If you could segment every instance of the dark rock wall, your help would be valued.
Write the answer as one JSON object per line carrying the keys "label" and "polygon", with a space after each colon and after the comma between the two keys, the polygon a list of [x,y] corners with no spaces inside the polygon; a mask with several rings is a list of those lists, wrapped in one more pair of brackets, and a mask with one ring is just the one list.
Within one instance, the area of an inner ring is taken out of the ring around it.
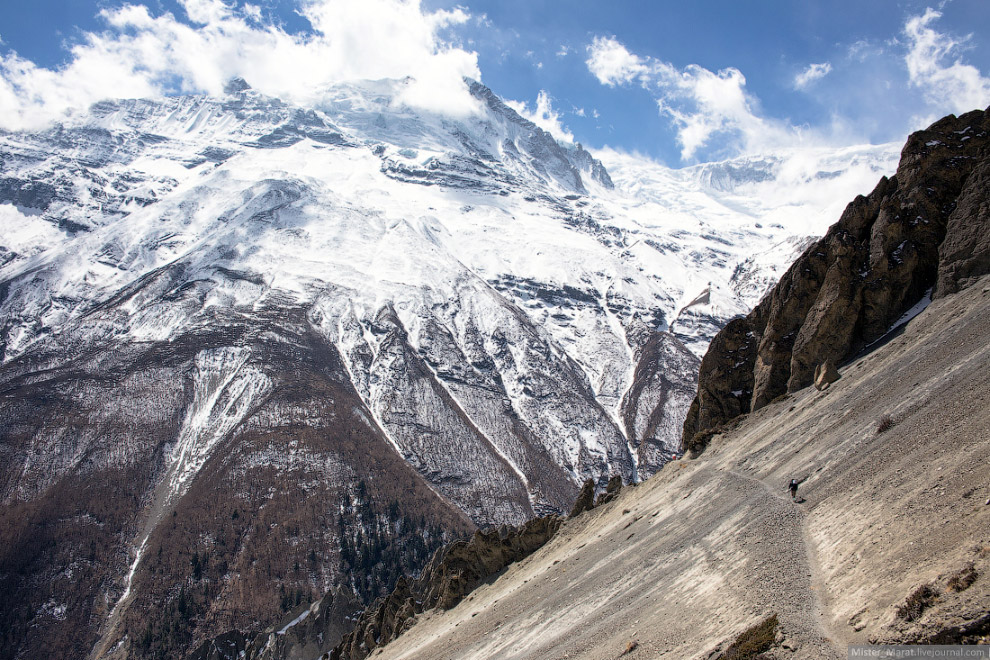
{"label": "dark rock wall", "polygon": [[822,239],[808,248],[748,317],[731,322],[714,340],[701,365],[697,393],[684,425],[684,444],[739,415],[764,406],[778,396],[807,386],[812,382],[815,368],[827,360],[839,363],[883,336],[900,316],[931,290],[936,298],[959,290],[990,270],[990,200],[987,183],[990,176],[990,113],[978,110],[958,117],[950,115],[907,139],[896,175],[881,180],[870,196],[856,198]]}
{"label": "dark rock wall", "polygon": [[698,367],[698,359],[673,335],[666,332],[658,332],[651,335],[638,352],[633,381],[621,403],[621,415],[627,438],[636,452],[638,478],[645,479],[655,473],[682,448],[668,440],[677,437],[677,426],[694,394],[693,383],[683,375],[694,373]]}

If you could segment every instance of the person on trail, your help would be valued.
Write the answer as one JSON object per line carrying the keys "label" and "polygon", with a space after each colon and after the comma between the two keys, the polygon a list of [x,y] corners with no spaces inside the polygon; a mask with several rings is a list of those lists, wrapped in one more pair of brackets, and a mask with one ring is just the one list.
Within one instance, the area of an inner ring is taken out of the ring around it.
{"label": "person on trail", "polygon": [[789,483],[787,487],[792,499],[792,501],[796,501],[797,497],[797,492],[799,483],[797,479],[792,478]]}

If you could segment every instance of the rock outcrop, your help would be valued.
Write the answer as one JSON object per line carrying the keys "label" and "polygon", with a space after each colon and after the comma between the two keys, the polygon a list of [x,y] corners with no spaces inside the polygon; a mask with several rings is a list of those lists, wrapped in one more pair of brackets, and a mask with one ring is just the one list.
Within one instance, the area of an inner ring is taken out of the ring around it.
{"label": "rock outcrop", "polygon": [[951,115],[908,137],[896,175],[881,180],[869,196],[856,198],[822,239],[808,248],[784,275],[777,285],[748,316],[733,321],[716,336],[701,364],[697,394],[685,420],[683,436],[685,444],[735,417],[763,407],[777,397],[812,384],[816,367],[828,361],[837,365],[885,335],[903,314],[930,292],[934,299],[963,289],[990,269],[990,111],[974,111],[958,117]]}
{"label": "rock outcrop", "polygon": [[354,594],[341,586],[314,603],[293,611],[277,624],[257,633],[245,633],[233,630],[203,643],[191,656],[187,660],[263,660],[313,658],[331,650],[338,644],[348,630],[349,619],[362,607]]}
{"label": "rock outcrop", "polygon": [[814,377],[814,386],[820,391],[826,390],[831,384],[835,382],[841,377],[838,372],[831,358],[827,360],[817,367],[816,366]]}
{"label": "rock outcrop", "polygon": [[586,511],[593,509],[595,504],[595,482],[591,479],[587,479],[584,483],[569,514],[569,518],[575,517]]}
{"label": "rock outcrop", "polygon": [[595,507],[601,506],[617,498],[621,490],[623,485],[621,476],[615,475],[608,480],[605,492],[599,494],[595,503]]}

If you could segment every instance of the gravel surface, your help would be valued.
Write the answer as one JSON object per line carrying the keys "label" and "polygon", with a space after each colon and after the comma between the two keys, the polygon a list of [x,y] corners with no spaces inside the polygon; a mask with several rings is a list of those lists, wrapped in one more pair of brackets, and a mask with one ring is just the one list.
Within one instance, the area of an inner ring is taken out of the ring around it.
{"label": "gravel surface", "polygon": [[[848,643],[917,639],[987,613],[990,604],[990,434],[990,276],[960,294],[937,302],[871,353],[840,368],[841,379],[825,392],[807,389],[788,396],[747,417],[735,429],[713,439],[709,449],[697,459],[674,461],[647,482],[625,489],[615,501],[567,522],[553,541],[448,612],[423,614],[409,632],[371,657],[416,659],[707,658],[771,613],[779,615],[780,633],[770,656],[781,658],[844,658]],[[918,586],[931,583],[940,595],[918,620],[906,622],[895,611]],[[980,577],[961,593],[947,588],[948,580],[971,563]],[[791,477],[802,479],[797,503],[792,502],[785,487]],[[894,426],[878,434],[878,421],[888,414]]]}

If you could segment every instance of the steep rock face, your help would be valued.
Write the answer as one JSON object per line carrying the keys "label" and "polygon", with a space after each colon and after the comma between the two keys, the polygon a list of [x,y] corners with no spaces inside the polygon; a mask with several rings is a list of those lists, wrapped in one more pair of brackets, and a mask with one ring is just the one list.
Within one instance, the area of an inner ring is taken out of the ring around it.
{"label": "steep rock face", "polygon": [[990,232],[987,227],[987,219],[990,215],[990,201],[986,192],[990,187],[990,163],[985,160],[978,164],[966,180],[966,184],[958,198],[956,210],[950,215],[946,230],[946,237],[939,248],[939,265],[938,278],[935,289],[935,297],[952,294],[969,285],[982,274],[990,271]]}
{"label": "steep rock face", "polygon": [[361,610],[360,604],[349,590],[338,588],[309,606],[299,608],[287,615],[277,624],[257,633],[244,633],[234,630],[207,641],[188,656],[188,660],[236,660],[240,658],[254,660],[269,660],[277,658],[288,660],[310,660],[332,650],[349,630],[353,623],[351,617]]}
{"label": "steep rock face", "polygon": [[690,380],[681,378],[680,374],[697,371],[699,361],[681,342],[668,333],[655,333],[641,349],[632,383],[623,400],[621,411],[627,437],[636,453],[638,469],[645,475],[652,474],[679,452],[680,445],[663,441],[671,435],[669,425],[685,415],[695,392]]}
{"label": "steep rock face", "polygon": [[699,370],[699,391],[684,423],[684,441],[740,414],[759,409],[779,395],[810,385],[816,368],[828,359],[838,363],[884,335],[901,315],[931,290],[934,298],[954,292],[990,270],[990,217],[988,213],[987,174],[990,163],[990,113],[977,110],[958,117],[950,116],[911,136],[903,150],[896,176],[882,179],[870,196],[855,199],[825,237],[807,249],[776,286],[746,318],[729,324],[714,340]]}
{"label": "steep rock face", "polygon": [[758,342],[750,318],[738,318],[729,322],[723,330],[713,339],[710,349],[701,362],[699,373],[698,391],[688,410],[684,427],[684,447],[690,449],[696,449],[692,442],[693,437],[696,432],[713,427],[721,422],[749,412],[754,386],[752,365],[756,359]]}

